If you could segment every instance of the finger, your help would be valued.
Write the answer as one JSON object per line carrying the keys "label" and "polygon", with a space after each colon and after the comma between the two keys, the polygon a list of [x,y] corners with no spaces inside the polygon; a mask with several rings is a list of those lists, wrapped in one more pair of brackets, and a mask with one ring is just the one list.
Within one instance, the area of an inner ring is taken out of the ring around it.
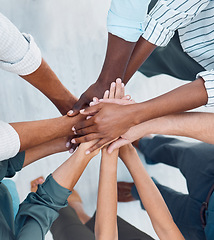
{"label": "finger", "polygon": [[98,135],[97,133],[93,133],[91,134],[87,134],[89,135],[82,136],[78,138],[74,138],[70,141],[74,144],[78,144],[91,141],[97,139],[98,139]]}
{"label": "finger", "polygon": [[92,116],[91,118],[87,120],[81,121],[75,124],[72,128],[72,130],[76,133],[81,129],[82,129],[92,126],[94,123],[94,119]]}
{"label": "finger", "polygon": [[113,152],[114,150],[119,148],[127,144],[129,144],[129,140],[128,140],[121,138],[116,141],[110,144],[107,150],[109,154]]}
{"label": "finger", "polygon": [[125,87],[124,83],[122,83],[122,88],[121,97],[122,99],[125,95]]}
{"label": "finger", "polygon": [[106,103],[113,103],[121,105],[127,105],[131,103],[129,103],[130,101],[129,100],[119,99],[100,99],[99,102]]}
{"label": "finger", "polygon": [[[86,154],[88,154],[98,149],[99,149],[107,143],[109,142],[109,139],[102,139],[88,149],[86,152]],[[97,138],[93,138],[95,139],[99,138],[98,136]]]}
{"label": "finger", "polygon": [[102,105],[100,104],[98,104],[93,106],[86,108],[88,109],[84,109],[80,110],[80,114],[85,115],[93,115],[99,111],[101,109]]}
{"label": "finger", "polygon": [[94,125],[91,126],[77,130],[76,131],[77,135],[81,136],[86,135],[93,133],[97,133],[99,131],[96,131],[96,129]]}
{"label": "finger", "polygon": [[70,117],[77,116],[75,115],[79,114],[79,111],[75,111],[71,110],[67,112],[67,116]]}
{"label": "finger", "polygon": [[103,99],[108,99],[109,97],[109,92],[110,94],[109,90],[106,90],[104,94]]}
{"label": "finger", "polygon": [[93,99],[93,103],[94,101],[95,103],[99,101],[100,100],[96,97],[94,97]]}
{"label": "finger", "polygon": [[121,99],[122,93],[122,82],[120,78],[119,78],[117,79],[116,80],[116,85],[115,98],[117,99]]}
{"label": "finger", "polygon": [[110,88],[109,99],[113,99],[115,97],[116,83],[114,82],[112,82]]}
{"label": "finger", "polygon": [[130,95],[126,95],[121,99],[126,100],[131,100],[131,96]]}
{"label": "finger", "polygon": [[90,101],[82,98],[81,96],[80,98],[74,105],[72,109],[73,110],[73,114],[78,113],[80,110],[88,105]]}

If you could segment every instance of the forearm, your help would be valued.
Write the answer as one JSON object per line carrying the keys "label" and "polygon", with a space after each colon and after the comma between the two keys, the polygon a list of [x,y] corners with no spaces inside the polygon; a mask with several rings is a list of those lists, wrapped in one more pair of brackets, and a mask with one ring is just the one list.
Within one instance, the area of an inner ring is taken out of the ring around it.
{"label": "forearm", "polygon": [[21,77],[27,81],[42,92],[43,94],[49,98],[62,114],[65,115],[73,106],[76,102],[77,100],[75,96],[74,96],[65,88],[56,75],[51,69],[44,59],[42,59],[42,62],[39,68],[34,72],[28,75],[22,76]]}
{"label": "forearm", "polygon": [[51,141],[37,146],[29,149],[25,151],[25,158],[23,166],[24,167],[40,159],[50,155],[68,150],[66,147],[67,138],[66,137],[57,139]]}
{"label": "forearm", "polygon": [[28,149],[41,144],[52,140],[58,138],[66,136],[72,136],[73,133],[72,128],[75,123],[79,120],[80,120],[80,115],[71,118],[66,116],[65,116],[57,118],[45,120],[35,121],[30,122],[10,123],[10,124],[15,130],[18,133],[20,140],[21,145],[20,150],[21,151]]}
{"label": "forearm", "polygon": [[174,222],[170,213],[160,193],[143,166],[139,158],[135,149],[131,146],[126,146],[122,148],[128,148],[122,153],[122,158],[133,178],[134,182],[136,186],[142,202],[150,218],[154,228],[157,234],[160,239],[184,239],[178,229]]}
{"label": "forearm", "polygon": [[108,36],[108,43],[106,55],[102,70],[99,77],[97,81],[102,82],[107,85],[110,86],[111,82],[117,80],[115,79],[119,78],[123,79],[127,66],[128,63],[136,43],[134,42],[130,42],[123,40],[123,39],[109,33]]}
{"label": "forearm", "polygon": [[114,151],[112,154],[108,154],[105,148],[102,151],[102,157],[100,169],[100,174],[98,194],[97,205],[97,209],[95,225],[95,235],[97,240],[111,239],[113,240],[118,239],[117,230],[117,166],[118,150]]}
{"label": "forearm", "polygon": [[82,144],[81,144],[75,153],[66,161],[58,168],[56,169],[52,175],[56,182],[63,187],[72,190],[81,175],[89,162],[97,153],[92,153],[88,155],[84,155],[87,148]]}
{"label": "forearm", "polygon": [[151,119],[175,113],[182,112],[192,109],[196,108],[207,103],[207,99],[208,99],[206,90],[204,86],[204,81],[200,78],[193,82],[186,84],[156,98],[137,104],[126,106],[129,108],[130,112],[134,117],[132,119],[132,125],[135,125]]}
{"label": "forearm", "polygon": [[139,68],[149,56],[153,51],[156,47],[157,46],[153,44],[144,39],[145,38],[140,37],[135,47],[128,64],[123,82],[126,84],[130,79],[133,75]]}
{"label": "forearm", "polygon": [[[213,125],[214,115],[213,113],[191,112],[186,112],[188,113],[183,113],[171,115],[145,122],[145,126],[144,124],[141,125],[142,133],[146,130],[146,134],[144,136],[152,133],[157,134],[173,135],[189,137],[205,142],[212,144],[214,144],[214,130]],[[134,132],[140,131],[140,127]]]}

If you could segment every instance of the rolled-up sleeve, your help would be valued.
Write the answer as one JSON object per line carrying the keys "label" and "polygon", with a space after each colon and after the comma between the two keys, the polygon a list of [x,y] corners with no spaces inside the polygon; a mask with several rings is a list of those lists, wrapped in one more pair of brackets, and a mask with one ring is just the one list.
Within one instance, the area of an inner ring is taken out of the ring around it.
{"label": "rolled-up sleeve", "polygon": [[20,148],[20,141],[18,133],[15,130],[11,125],[2,121],[0,121],[0,161],[13,157],[19,152]]}
{"label": "rolled-up sleeve", "polygon": [[161,0],[157,2],[157,3],[147,16],[146,21],[145,31],[142,35],[146,40],[158,46],[166,46],[170,40],[173,36],[175,31],[176,30],[189,24],[193,18],[194,18],[209,4],[210,0],[200,0],[202,1],[194,0],[183,0],[179,1],[169,0]]}
{"label": "rolled-up sleeve", "polygon": [[196,76],[197,78],[201,77],[206,82],[204,83],[208,96],[208,101],[206,105],[206,106],[211,107],[213,107],[214,105],[214,70],[209,70],[211,71],[205,71],[201,72]]}
{"label": "rolled-up sleeve", "polygon": [[112,0],[110,9],[108,13],[107,24],[109,34],[110,33],[130,42],[136,42],[142,34],[144,31],[145,25],[145,21],[148,9],[148,6],[150,2],[149,0]]}
{"label": "rolled-up sleeve", "polygon": [[41,63],[41,59],[42,59],[40,50],[36,44],[33,38],[30,34],[23,34],[15,27],[13,23],[8,20],[5,16],[0,13],[0,43],[1,41],[0,48],[0,68],[1,68],[7,71],[15,73],[19,75],[27,75],[32,73],[37,70]]}

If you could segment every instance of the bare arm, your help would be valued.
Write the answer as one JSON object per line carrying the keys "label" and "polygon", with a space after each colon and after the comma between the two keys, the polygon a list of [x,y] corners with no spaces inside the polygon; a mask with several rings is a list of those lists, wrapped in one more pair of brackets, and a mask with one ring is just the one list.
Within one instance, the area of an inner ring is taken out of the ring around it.
{"label": "bare arm", "polygon": [[65,136],[64,138],[60,138],[53,140],[49,142],[44,143],[29,149],[25,151],[25,158],[23,166],[24,167],[40,159],[50,155],[68,150],[68,149],[66,146],[67,139]]}
{"label": "bare arm", "polygon": [[42,59],[42,62],[39,68],[34,72],[28,75],[22,76],[21,77],[27,81],[43,93],[44,95],[48,97],[63,115],[65,115],[73,106],[76,102],[78,99],[74,96],[65,88],[56,75],[51,69],[44,59]]}
{"label": "bare arm", "polygon": [[79,115],[72,118],[65,116],[57,118],[45,120],[26,122],[14,123],[10,123],[10,124],[15,130],[18,134],[20,139],[21,144],[20,151],[22,151],[33,147],[46,142],[62,137],[68,136],[72,136],[73,134],[72,128],[75,123],[81,119],[81,115]]}
{"label": "bare arm", "polygon": [[169,240],[173,239],[178,240],[184,240],[184,238],[175,224],[169,211],[160,193],[143,166],[143,165],[137,154],[137,153],[133,146],[129,144],[120,149],[120,156],[130,172],[132,176],[136,186],[142,202],[151,220],[153,226],[160,240]]}
{"label": "bare arm", "polygon": [[118,152],[117,150],[110,154],[107,153],[107,149],[105,147],[102,151],[102,156],[100,170],[100,174],[98,194],[97,205],[97,209],[95,225],[95,233],[96,239],[101,240],[118,240],[117,223],[117,168]]}
{"label": "bare arm", "polygon": [[99,150],[87,155],[85,155],[85,152],[89,145],[93,144],[93,142],[88,142],[90,143],[84,143],[79,146],[76,152],[75,151],[67,161],[66,161],[58,168],[52,173],[53,177],[57,183],[67,189],[72,190],[89,162],[93,157],[99,153]]}
{"label": "bare arm", "polygon": [[[109,103],[101,103],[95,106],[91,107],[80,113],[86,115],[92,115],[96,113],[92,118],[86,121],[78,122],[75,126],[76,132],[81,135],[85,135],[85,137],[81,137],[81,139],[76,139],[77,144],[79,142],[89,141],[93,139],[101,139],[97,144],[89,149],[91,152],[95,149],[100,147],[125,133],[130,128],[141,123],[152,119],[171,114],[181,112],[192,109],[198,107],[207,102],[207,93],[204,86],[204,82],[202,78],[200,78],[193,82],[180,87],[165,94],[150,100],[141,103],[129,105],[121,105]],[[109,102],[108,99],[103,101]]]}
{"label": "bare arm", "polygon": [[94,96],[95,97],[102,98],[105,91],[109,89],[111,82],[118,78],[123,79],[126,69],[129,60],[133,50],[136,43],[134,42],[130,42],[123,40],[123,39],[109,33],[108,36],[108,43],[105,60],[103,66],[102,70],[96,82],[89,87],[81,96],[77,103],[74,105],[73,110],[78,111],[84,107],[88,106]]}

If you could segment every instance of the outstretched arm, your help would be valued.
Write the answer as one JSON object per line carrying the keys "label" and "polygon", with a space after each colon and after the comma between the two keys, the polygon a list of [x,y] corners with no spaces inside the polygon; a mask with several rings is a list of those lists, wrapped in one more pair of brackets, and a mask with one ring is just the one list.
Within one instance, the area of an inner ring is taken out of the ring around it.
{"label": "outstretched arm", "polygon": [[73,136],[73,133],[72,128],[75,123],[81,119],[82,119],[80,115],[79,115],[72,118],[65,116],[57,118],[44,120],[34,121],[29,122],[11,123],[10,124],[17,133],[18,133],[20,141],[20,151],[22,151],[38,145],[58,138],[67,136]]}
{"label": "outstretched arm", "polygon": [[155,231],[160,239],[161,240],[169,240],[173,239],[178,240],[184,240],[184,238],[175,224],[169,211],[160,193],[143,166],[143,165],[134,148],[131,144],[125,146],[120,149],[120,156],[130,172],[132,176],[136,186],[142,202],[150,218]]}
{"label": "outstretched arm", "polygon": [[73,155],[48,177],[43,185],[39,185],[38,189],[36,193],[30,193],[27,198],[20,206],[19,211],[16,218],[16,238],[13,239],[20,239],[25,240],[29,239],[38,240],[44,239],[45,235],[54,221],[58,215],[58,210],[59,210],[67,205],[67,199],[76,183],[87,165],[91,158],[99,152],[94,153],[86,156],[84,151],[88,148],[87,143],[81,145]]}
{"label": "outstretched arm", "polygon": [[206,105],[207,99],[207,94],[204,85],[204,80],[200,78],[193,82],[180,87],[172,91],[153,99],[140,103],[129,105],[121,105],[110,103],[106,103],[110,100],[105,100],[101,103],[95,106],[90,107],[84,111],[81,111],[81,114],[88,115],[95,115],[87,121],[78,122],[75,126],[76,132],[82,135],[86,136],[76,140],[77,143],[87,141],[94,139],[101,139],[96,145],[89,149],[91,152],[95,149],[100,147],[125,133],[130,128],[141,123],[152,119],[171,114],[185,111],[194,108],[199,107],[202,103]]}
{"label": "outstretched arm", "polygon": [[51,100],[62,114],[65,115],[69,109],[71,109],[74,104],[77,100],[63,85],[48,65],[41,56],[41,53],[33,38],[30,34],[22,34],[11,21],[4,16],[5,15],[0,14],[0,23],[1,21],[0,34],[1,43],[0,50],[1,54],[0,67],[1,68],[19,75],[35,87],[37,88]]}
{"label": "outstretched arm", "polygon": [[61,113],[63,115],[65,115],[73,106],[76,102],[77,98],[69,92],[67,88],[65,88],[56,75],[43,58],[41,64],[37,70],[30,74],[20,76],[24,79],[39,90],[47,97],[48,97]]}
{"label": "outstretched arm", "polygon": [[102,156],[100,168],[100,172],[99,185],[97,203],[97,210],[95,224],[95,236],[97,240],[118,240],[117,219],[117,170],[118,150],[116,150],[110,154],[107,153],[107,148],[102,149]]}

